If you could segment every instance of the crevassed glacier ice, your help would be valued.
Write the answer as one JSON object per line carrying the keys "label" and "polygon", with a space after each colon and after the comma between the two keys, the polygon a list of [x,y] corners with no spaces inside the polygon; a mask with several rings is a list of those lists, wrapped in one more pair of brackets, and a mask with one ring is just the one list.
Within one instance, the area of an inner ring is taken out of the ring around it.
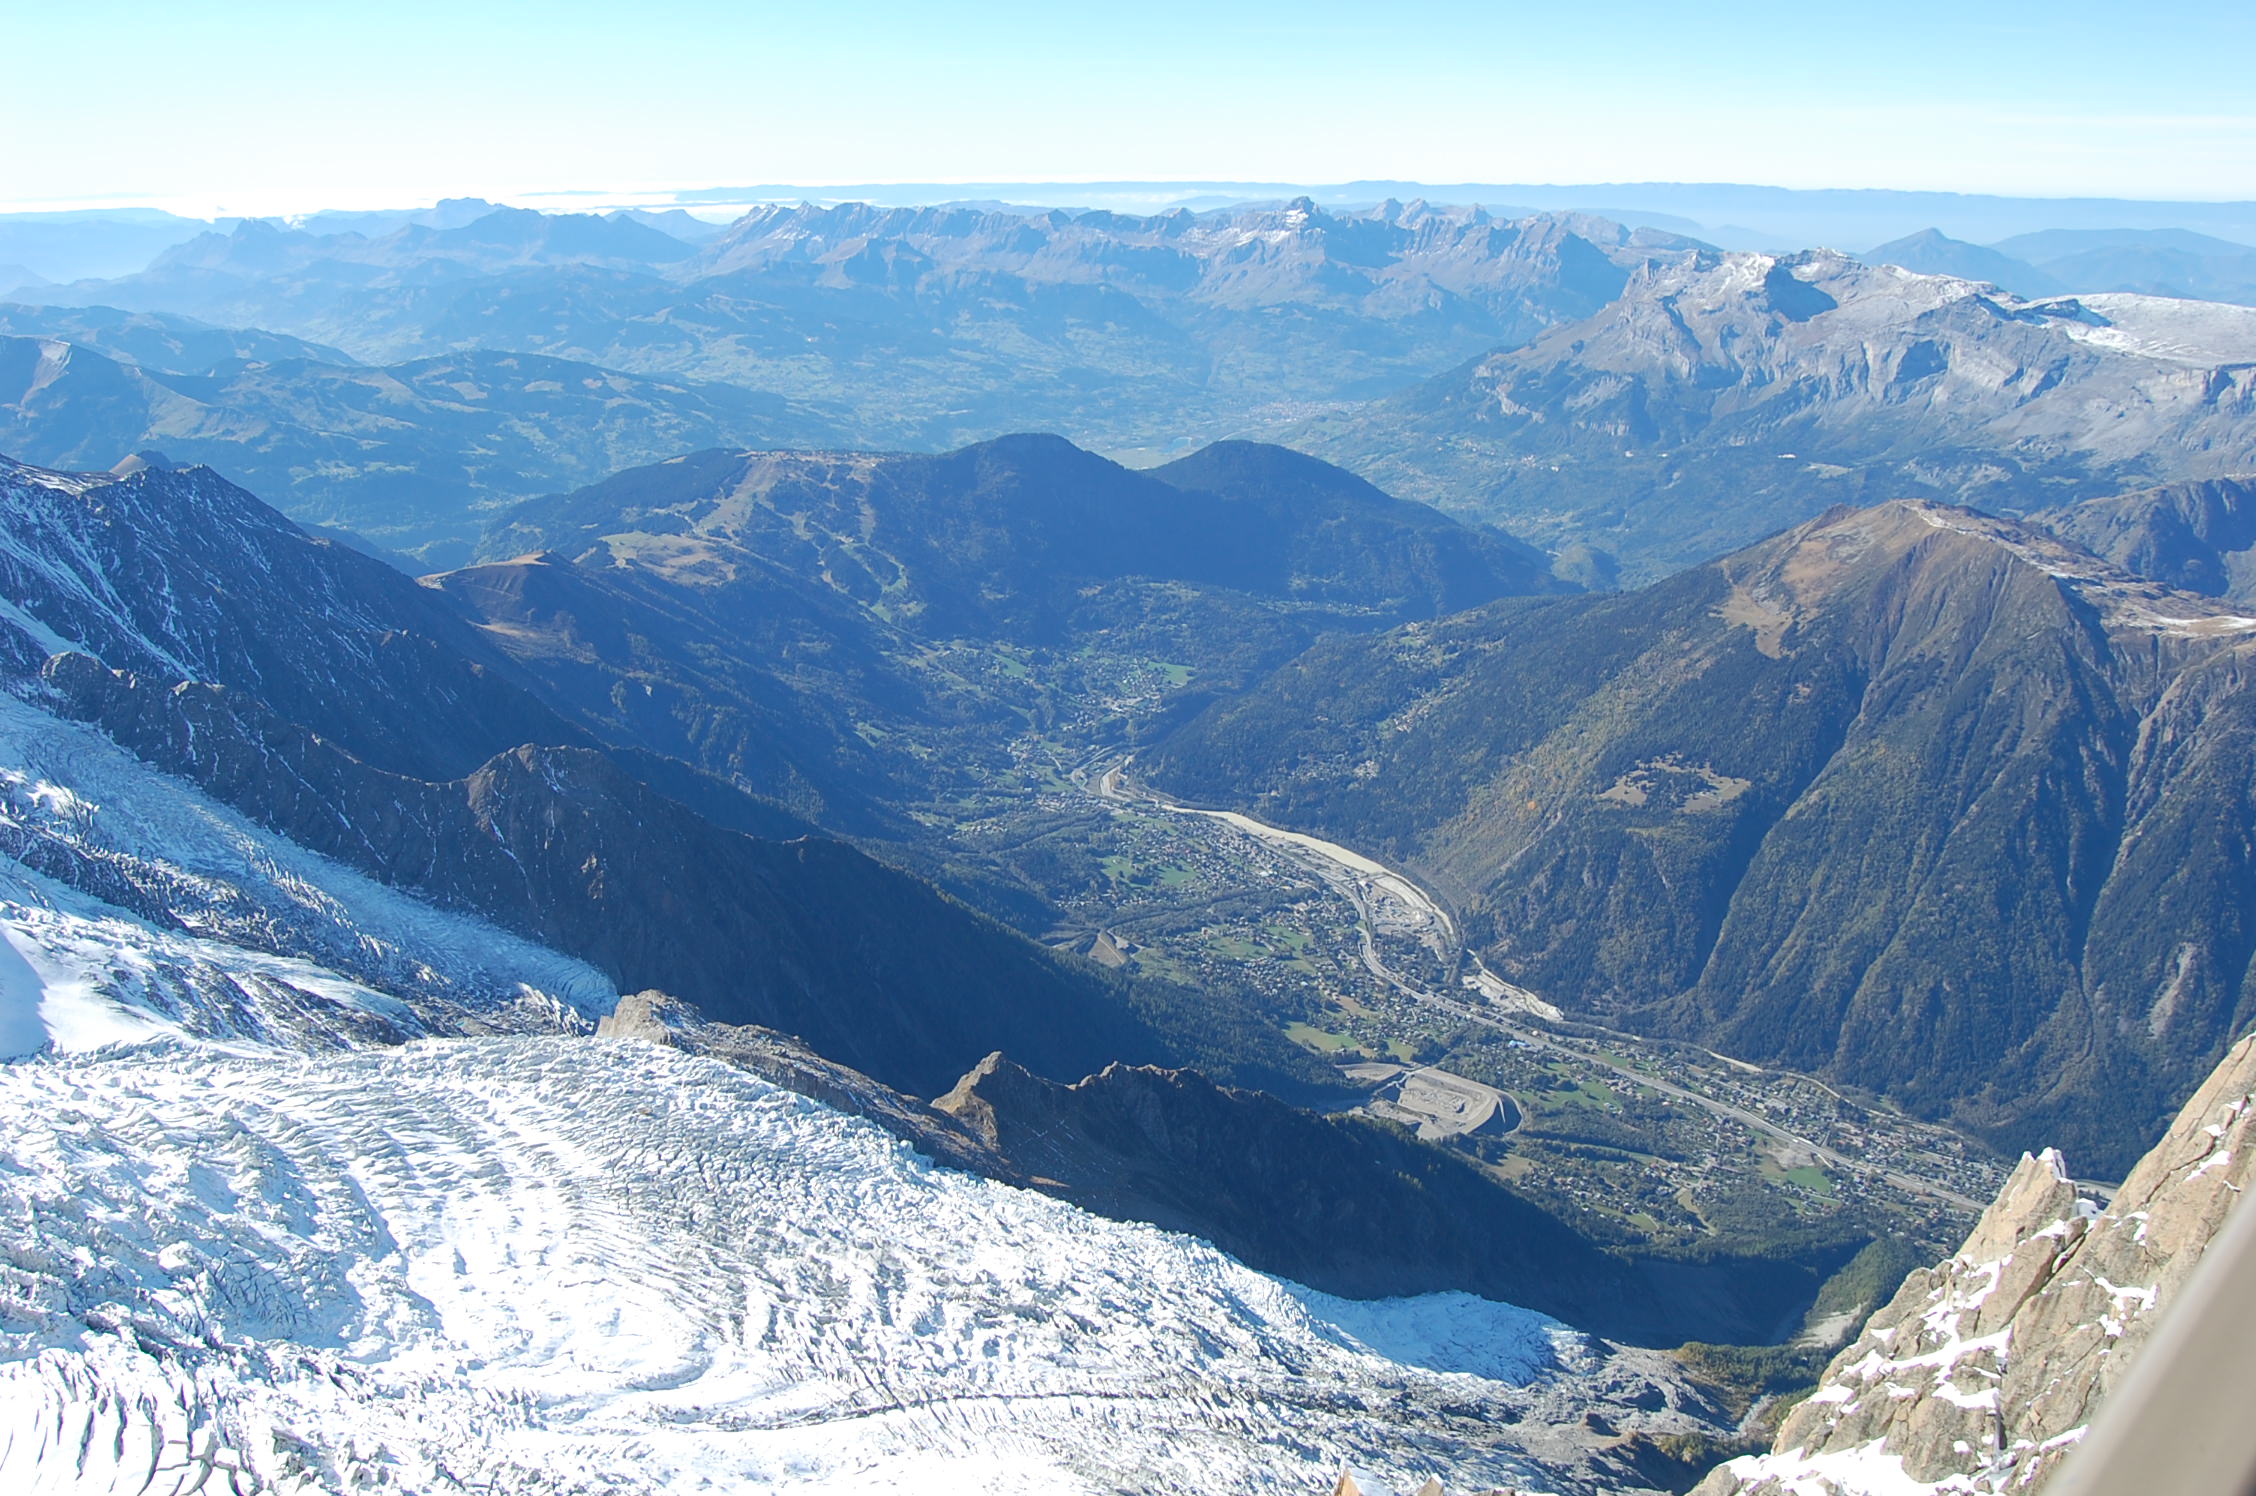
{"label": "crevassed glacier ice", "polygon": [[624,1040],[497,1037],[318,1055],[226,1050],[179,1041],[1,1066],[0,1490],[143,1491],[205,1489],[563,1492],[969,1490],[1312,1491],[1345,1459],[1410,1479],[1438,1469],[1455,1483],[1540,1484],[1539,1473],[1507,1440],[1536,1377],[1582,1338],[1533,1314],[1447,1316],[1500,1342],[1458,1350],[1493,1375],[1417,1369],[1375,1350],[1392,1335],[1432,1336],[1436,1303],[1344,1306],[1249,1270],[1204,1244],[935,1167],[885,1132],[716,1062]]}

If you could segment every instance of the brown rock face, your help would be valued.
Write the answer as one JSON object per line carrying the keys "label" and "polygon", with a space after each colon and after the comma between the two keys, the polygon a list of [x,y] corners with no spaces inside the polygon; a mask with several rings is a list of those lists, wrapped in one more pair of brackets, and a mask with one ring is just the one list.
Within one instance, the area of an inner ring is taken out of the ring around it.
{"label": "brown rock face", "polygon": [[1956,1257],[1908,1278],[1895,1298],[1829,1367],[1817,1392],[1786,1419],[1772,1453],[1721,1466],[1699,1489],[1700,1496],[1850,1496],[1907,1490],[1911,1482],[1969,1493],[2034,1491],[2049,1480],[2111,1386],[2128,1371],[2256,1169],[2256,1036],[2236,1044],[2103,1211],[2077,1196],[2056,1153],[2026,1158]]}

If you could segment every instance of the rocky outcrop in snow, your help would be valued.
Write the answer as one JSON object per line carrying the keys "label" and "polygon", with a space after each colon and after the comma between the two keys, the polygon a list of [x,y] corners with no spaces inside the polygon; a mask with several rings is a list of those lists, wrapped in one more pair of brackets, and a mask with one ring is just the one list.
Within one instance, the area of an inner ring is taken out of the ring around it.
{"label": "rocky outcrop in snow", "polygon": [[1771,1454],[1733,1461],[1698,1488],[1702,1496],[1850,1496],[2034,1491],[2044,1484],[2080,1438],[2099,1402],[2130,1368],[2256,1169],[2256,1037],[2237,1044],[2103,1210],[2079,1196],[2058,1153],[2026,1158],[1956,1257],[1908,1278],[1895,1298],[1829,1367],[1817,1392],[1787,1417]]}

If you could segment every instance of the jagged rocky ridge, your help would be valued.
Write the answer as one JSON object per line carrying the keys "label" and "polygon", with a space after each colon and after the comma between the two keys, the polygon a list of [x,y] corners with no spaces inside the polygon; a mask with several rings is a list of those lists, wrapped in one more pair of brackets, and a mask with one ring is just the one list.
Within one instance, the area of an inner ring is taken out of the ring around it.
{"label": "jagged rocky ridge", "polygon": [[1368,849],[1406,866],[1451,901],[1490,966],[1566,1009],[1706,1041],[1733,1054],[1867,1085],[2018,1147],[2060,1141],[2102,1172],[2126,1167],[2256,1010],[2248,765],[2256,718],[2249,663],[2256,623],[2215,602],[2133,577],[2030,528],[1946,506],[1907,502],[1831,513],[1739,554],[1630,595],[1511,602],[1365,639],[1329,641],[1140,755],[1141,769],[1175,793]]}
{"label": "jagged rocky ridge", "polygon": [[1642,271],[1607,308],[1375,403],[1291,428],[1283,439],[1367,475],[1390,490],[1496,523],[1552,549],[1594,548],[1617,559],[1632,582],[1709,559],[1831,506],[1915,496],[2018,510],[2118,492],[2138,484],[2222,476],[2256,467],[2256,308],[2113,294],[2026,302],[1979,282],[1909,272],[1816,250],[1798,255],[1708,254]]}
{"label": "jagged rocky ridge", "polygon": [[1702,1496],[1875,1496],[2038,1491],[2068,1456],[2108,1390],[2122,1381],[2256,1173],[2256,1039],[2244,1039],[2231,1050],[2103,1209],[2078,1195],[2059,1153],[2028,1157],[1955,1257],[1914,1275],[1828,1368],[1816,1392],[1787,1416],[1770,1454],[1733,1461],[1699,1487]]}

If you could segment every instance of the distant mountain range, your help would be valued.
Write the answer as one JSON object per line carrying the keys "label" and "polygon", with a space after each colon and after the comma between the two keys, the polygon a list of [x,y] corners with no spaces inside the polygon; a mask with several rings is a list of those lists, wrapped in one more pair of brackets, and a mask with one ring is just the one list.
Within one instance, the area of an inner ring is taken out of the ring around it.
{"label": "distant mountain range", "polygon": [[303,361],[346,366],[357,362],[339,349],[257,329],[222,328],[187,317],[158,313],[131,313],[105,307],[73,308],[0,303],[0,336],[48,339],[88,348],[118,362],[135,364],[162,374],[205,375],[231,363]]}
{"label": "distant mountain range", "polygon": [[[1877,246],[1857,257],[1870,264],[1896,266],[1923,274],[1949,276],[1965,280],[1990,283],[2024,298],[2044,298],[2064,294],[2069,287],[2032,263],[1996,249],[1950,238],[1934,228]],[[2117,289],[2112,287],[2090,287],[2094,290]]]}
{"label": "distant mountain range", "polygon": [[954,209],[761,208],[696,247],[632,217],[554,217],[503,209],[450,228],[406,222],[380,234],[316,233],[255,221],[175,247],[138,275],[27,291],[43,304],[119,307],[285,331],[380,365],[470,350],[536,353],[632,372],[733,383],[831,413],[859,444],[939,448],[1012,430],[1051,429],[1117,446],[1187,446],[1237,432],[1257,415],[1364,398],[1605,305],[1640,265],[1689,253],[1692,241],[1581,217],[1500,219],[1482,212],[1390,204],[1373,213],[1334,216],[1301,201],[1270,209],[1150,218]]}
{"label": "distant mountain range", "polygon": [[2210,1063],[2256,1016],[2248,758],[2256,717],[2247,664],[2256,618],[2122,572],[2027,527],[1928,502],[1833,512],[1744,551],[1629,595],[1506,603],[1377,636],[1326,643],[1142,753],[1146,773],[1175,793],[1344,841],[1406,864],[1458,906],[1471,939],[1497,971],[1567,1009],[1879,1090],[2013,1147],[2058,1142],[2104,1172],[2124,1167]]}
{"label": "distant mountain range", "polygon": [[1485,207],[1500,213],[1553,212],[1594,214],[1632,224],[1692,234],[1732,248],[1770,250],[1818,245],[1861,245],[1900,237],[1927,223],[1953,234],[1983,242],[2044,229],[2146,229],[2184,227],[2256,242],[2256,203],[2042,198],[1879,189],[1793,189],[1744,184],[1647,182],[1575,184],[1437,183],[1379,179],[1330,184],[1246,181],[765,184],[676,193],[674,201],[689,207],[805,202],[864,202],[890,208],[968,202],[1150,214],[1178,209],[1217,210],[1305,197],[1327,209],[1353,211],[1390,199]]}
{"label": "distant mountain range", "polygon": [[1554,550],[1604,552],[1634,581],[1704,560],[1833,505],[1918,495],[2005,509],[2039,508],[2156,482],[2223,476],[2256,468],[2256,309],[2118,294],[2024,301],[1971,281],[1871,266],[1837,254],[1703,254],[1644,272],[1606,309],[1380,401],[1290,427],[1282,438],[1363,473],[1393,491],[1496,523]]}
{"label": "distant mountain range", "polygon": [[[428,208],[363,211],[319,211],[290,220],[195,219],[145,207],[0,214],[0,296],[22,286],[131,275],[148,268],[152,260],[206,234],[231,232],[247,223],[263,223],[317,236],[344,234],[379,236],[409,226],[441,231],[458,229],[499,210],[501,205],[479,198],[445,199]],[[716,226],[680,210],[618,209],[601,215],[549,214],[553,218],[600,218],[653,228],[692,243],[717,231]]]}
{"label": "distant mountain range", "polygon": [[[1985,243],[2045,230],[2185,230],[2256,244],[2256,203],[2042,198],[1891,190],[1811,190],[1713,183],[1508,184],[1369,180],[1335,183],[1186,181],[755,184],[632,196],[642,206],[611,210],[695,242],[717,221],[763,205],[866,203],[885,208],[978,205],[1021,212],[1099,210],[1130,215],[1232,210],[1305,198],[1328,210],[1361,213],[1389,199],[1485,208],[1508,217],[1540,212],[1594,214],[1632,225],[1691,235],[1732,249],[1775,250],[1822,245],[1849,247],[1895,240],[1930,224],[1959,239]],[[214,226],[225,232],[239,220],[202,221],[140,207],[0,215],[0,261],[19,261],[51,280],[112,277],[142,269],[153,255]],[[286,222],[316,232],[382,233],[407,222],[451,228],[496,205],[472,198],[444,200],[429,208],[308,212]],[[518,206],[570,210],[603,200],[601,194],[582,192],[523,198]]]}
{"label": "distant mountain range", "polygon": [[483,523],[508,503],[581,484],[630,464],[713,443],[802,442],[830,435],[828,422],[783,401],[730,386],[631,375],[546,356],[470,351],[385,366],[364,366],[333,350],[276,334],[224,331],[163,314],[0,306],[0,447],[35,463],[68,469],[106,469],[128,453],[155,448],[182,462],[207,464],[267,493],[299,521],[348,529],[432,568],[464,560]]}
{"label": "distant mountain range", "polygon": [[1932,229],[1878,246],[1861,257],[1866,261],[1990,282],[2025,297],[2042,297],[2070,293],[2124,292],[2175,298],[2256,304],[2256,247],[2179,229],[2050,230],[2016,236],[1987,248],[1951,239]]}
{"label": "distant mountain range", "polygon": [[420,212],[244,224],[172,247],[141,275],[28,292],[53,305],[0,308],[0,331],[67,342],[145,371],[119,375],[90,364],[49,385],[44,354],[0,390],[0,439],[36,461],[95,468],[149,447],[222,466],[309,522],[355,531],[421,565],[457,564],[482,520],[503,505],[702,445],[942,449],[1015,430],[1050,429],[1141,462],[1250,430],[1305,446],[1410,496],[1497,523],[1551,550],[1560,577],[1606,587],[1705,559],[1836,502],[1918,495],[2019,510],[2253,466],[2242,412],[2256,313],[2106,289],[2117,284],[2190,288],[2130,271],[2123,256],[2193,256],[2207,267],[2191,294],[2230,294],[2231,244],[2184,231],[2057,231],[2012,242],[2040,264],[1927,231],[1865,257],[1724,255],[1676,234],[1576,216],[1515,218],[1394,201],[1366,213],[1328,212],[1312,204],[1150,217],[977,208],[759,207],[725,228],[645,214],[547,215],[470,200]]}

